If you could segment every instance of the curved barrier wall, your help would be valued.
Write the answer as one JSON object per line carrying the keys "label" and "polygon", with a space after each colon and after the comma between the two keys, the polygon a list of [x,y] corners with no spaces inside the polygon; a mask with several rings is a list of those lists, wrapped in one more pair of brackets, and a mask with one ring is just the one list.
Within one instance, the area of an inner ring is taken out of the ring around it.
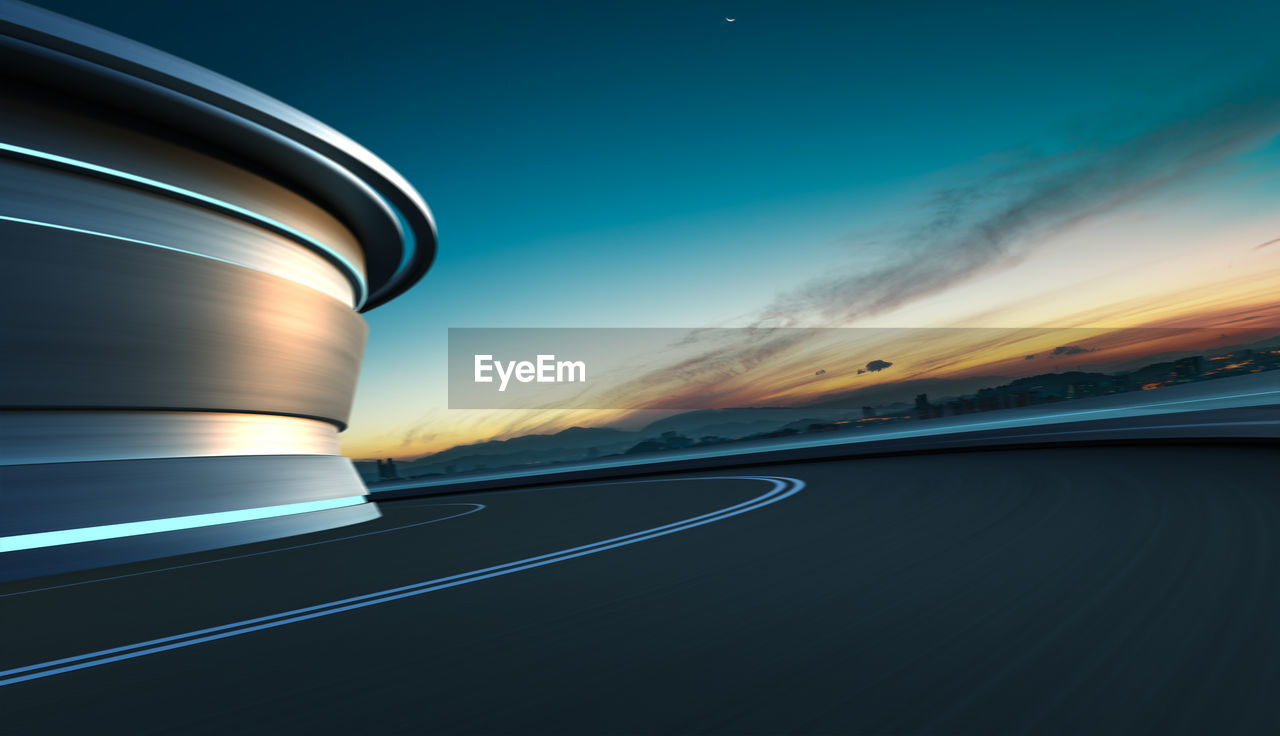
{"label": "curved barrier wall", "polygon": [[367,328],[359,313],[394,298],[424,274],[434,254],[435,231],[426,205],[407,183],[368,151],[294,109],[198,67],[111,34],[24,4],[0,1],[0,280],[0,580],[195,551],[335,527],[377,517],[350,462],[337,453],[337,434],[346,425]]}

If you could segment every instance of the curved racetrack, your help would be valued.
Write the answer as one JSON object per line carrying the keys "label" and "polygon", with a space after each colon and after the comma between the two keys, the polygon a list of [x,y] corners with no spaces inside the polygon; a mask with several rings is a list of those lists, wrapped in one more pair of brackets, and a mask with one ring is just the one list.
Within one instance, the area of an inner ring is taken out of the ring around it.
{"label": "curved racetrack", "polygon": [[5,634],[0,652],[0,708],[6,733],[126,731],[132,733],[843,733],[1264,733],[1280,729],[1280,535],[1280,494],[1274,482],[1280,451],[1262,446],[1118,446],[953,453],[805,463],[386,502],[380,521],[274,542],[0,586]]}

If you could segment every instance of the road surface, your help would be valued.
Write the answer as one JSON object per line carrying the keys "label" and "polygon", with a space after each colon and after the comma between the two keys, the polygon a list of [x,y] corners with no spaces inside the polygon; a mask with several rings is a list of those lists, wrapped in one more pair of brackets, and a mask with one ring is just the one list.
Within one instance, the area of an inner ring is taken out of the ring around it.
{"label": "road surface", "polygon": [[5,633],[0,658],[0,711],[4,733],[483,733],[614,734],[1153,733],[1265,733],[1280,728],[1280,500],[1280,451],[1269,447],[1189,445],[1000,450],[783,464],[386,502],[378,522],[246,547],[7,584],[0,588]]}

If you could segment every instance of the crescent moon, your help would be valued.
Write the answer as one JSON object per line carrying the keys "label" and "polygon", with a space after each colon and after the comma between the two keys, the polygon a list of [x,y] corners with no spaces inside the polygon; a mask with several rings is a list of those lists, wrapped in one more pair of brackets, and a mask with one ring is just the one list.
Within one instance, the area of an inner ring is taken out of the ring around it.
{"label": "crescent moon", "polygon": [[726,17],[725,20],[728,22],[733,22],[737,19],[733,18]]}

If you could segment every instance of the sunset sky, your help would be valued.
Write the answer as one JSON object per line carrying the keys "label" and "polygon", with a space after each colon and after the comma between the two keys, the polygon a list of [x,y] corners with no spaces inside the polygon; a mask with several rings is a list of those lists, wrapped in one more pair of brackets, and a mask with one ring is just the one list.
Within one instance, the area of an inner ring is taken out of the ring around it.
{"label": "sunset sky", "polygon": [[[983,372],[1055,370],[1069,362],[1011,365],[1055,345],[1057,328],[1248,327],[1280,334],[1280,241],[1280,189],[1280,56],[1278,3],[863,4],[847,2],[591,3],[225,2],[214,4],[61,0],[37,3],[182,56],[264,91],[341,130],[385,159],[417,187],[435,211],[441,236],[438,263],[414,291],[366,315],[372,331],[344,451],[354,457],[407,457],[498,436],[628,420],[629,411],[463,411],[446,409],[445,338],[450,327],[887,327],[872,349],[895,366],[871,375],[850,370],[867,356],[837,354],[811,341],[718,387],[737,405],[819,396],[876,382]],[[1021,339],[977,350],[954,330],[946,340],[920,327],[1018,327]],[[1079,358],[1079,362],[1127,359],[1148,349],[1131,345]],[[830,371],[813,377],[815,359]]]}

